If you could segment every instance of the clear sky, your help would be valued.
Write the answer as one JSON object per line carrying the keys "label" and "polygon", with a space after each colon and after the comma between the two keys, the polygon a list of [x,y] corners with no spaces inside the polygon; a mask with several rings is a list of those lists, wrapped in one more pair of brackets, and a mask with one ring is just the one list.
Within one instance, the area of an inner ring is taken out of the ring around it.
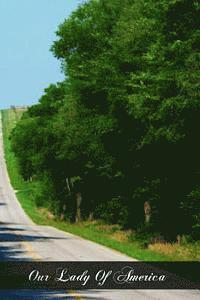
{"label": "clear sky", "polygon": [[11,105],[29,105],[38,101],[44,90],[50,83],[55,83],[64,79],[60,69],[60,63],[49,50],[53,42],[56,38],[55,32],[59,24],[63,22],[76,7],[83,1],[81,0],[0,0],[0,108],[5,108]]}

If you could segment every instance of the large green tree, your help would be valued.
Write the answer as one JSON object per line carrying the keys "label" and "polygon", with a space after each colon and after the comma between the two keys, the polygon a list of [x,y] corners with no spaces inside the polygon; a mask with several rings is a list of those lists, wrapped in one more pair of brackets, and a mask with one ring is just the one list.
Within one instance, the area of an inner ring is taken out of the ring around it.
{"label": "large green tree", "polygon": [[199,177],[200,171],[198,131],[200,117],[199,86],[199,40],[198,19],[199,5],[197,1],[181,0],[127,0],[123,1],[115,0],[91,0],[79,6],[65,22],[60,25],[57,34],[58,38],[52,46],[53,53],[61,61],[66,77],[65,82],[55,85],[51,85],[40,100],[39,104],[30,108],[13,133],[13,147],[19,159],[22,172],[25,178],[45,174],[53,185],[58,205],[62,209],[64,202],[67,214],[74,210],[73,197],[82,194],[81,209],[85,218],[92,215],[104,218],[110,222],[118,222],[126,226],[137,227],[145,221],[144,204],[149,206],[151,210],[150,222],[153,230],[159,230],[169,238],[174,238],[178,233],[197,232],[199,224]]}

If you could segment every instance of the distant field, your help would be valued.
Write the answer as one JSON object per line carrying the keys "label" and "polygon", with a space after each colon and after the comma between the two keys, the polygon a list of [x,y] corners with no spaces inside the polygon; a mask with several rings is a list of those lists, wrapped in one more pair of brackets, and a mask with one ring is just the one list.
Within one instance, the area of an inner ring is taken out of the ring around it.
{"label": "distant field", "polygon": [[84,222],[77,224],[73,224],[60,220],[54,216],[45,208],[38,208],[35,203],[35,196],[38,190],[38,186],[37,182],[25,182],[19,172],[19,167],[14,154],[11,149],[11,145],[9,137],[12,130],[17,122],[21,117],[25,109],[19,109],[15,110],[4,110],[2,114],[4,141],[5,154],[8,170],[12,185],[17,192],[17,196],[22,206],[26,212],[36,224],[52,226],[57,228],[80,236],[119,251],[137,259],[147,261],[157,261],[200,260],[199,247],[198,243],[179,245],[176,243],[173,244],[167,243],[151,245],[148,249],[144,249],[136,242],[130,240],[130,231],[122,231],[118,225],[108,225],[100,221],[88,222]]}

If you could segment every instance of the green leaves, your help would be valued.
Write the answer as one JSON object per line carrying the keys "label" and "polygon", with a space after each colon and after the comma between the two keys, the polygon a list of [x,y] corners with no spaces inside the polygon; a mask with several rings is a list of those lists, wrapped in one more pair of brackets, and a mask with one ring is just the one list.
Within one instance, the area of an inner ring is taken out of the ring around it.
{"label": "green leaves", "polygon": [[[150,200],[154,210],[152,219],[163,232],[172,237],[174,228],[180,233],[182,229],[178,227],[176,214],[180,214],[186,225],[183,230],[187,231],[192,225],[185,217],[181,203],[189,201],[188,194],[193,195],[194,182],[199,181],[199,175],[194,175],[200,168],[198,138],[198,129],[200,125],[199,78],[199,33],[197,21],[198,6],[196,1],[178,0],[134,0],[136,1],[124,0],[97,1],[91,0],[78,7],[67,20],[59,26],[57,33],[58,38],[52,47],[53,54],[61,60],[66,77],[65,82],[49,86],[37,105],[30,108],[13,133],[13,147],[19,159],[22,170],[26,177],[35,174],[49,174],[56,192],[61,202],[65,200],[66,178],[79,178],[79,183],[86,202],[82,204],[87,217],[90,205],[97,213],[99,208],[108,206],[116,223],[115,212],[125,226],[135,226],[144,221],[143,210],[143,203]],[[174,212],[171,217],[171,228],[166,228],[170,210]],[[101,211],[102,216],[109,216]],[[120,204],[123,211],[120,215]]]}

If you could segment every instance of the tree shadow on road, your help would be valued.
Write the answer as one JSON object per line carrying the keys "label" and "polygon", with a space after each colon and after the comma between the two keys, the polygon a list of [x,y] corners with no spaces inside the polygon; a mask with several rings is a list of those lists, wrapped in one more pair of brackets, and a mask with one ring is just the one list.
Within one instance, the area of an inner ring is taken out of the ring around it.
{"label": "tree shadow on road", "polygon": [[[77,296],[73,295],[73,291],[57,291],[51,290],[53,291],[45,290],[14,290],[16,291],[10,290],[0,290],[0,299],[12,300],[16,300],[20,299],[21,300],[26,300],[28,299],[33,300],[44,299],[48,299],[57,300],[55,299],[62,300],[74,300],[78,299],[97,300],[106,300],[106,298],[102,297],[99,295],[97,295],[104,291],[100,291],[102,290],[88,291],[89,295],[85,294],[85,295],[78,292],[78,294],[76,291],[76,295]],[[90,295],[94,293],[94,296]]]}
{"label": "tree shadow on road", "polygon": [[26,230],[26,225],[22,225],[25,227],[19,227],[19,224],[7,223],[0,223],[0,261],[31,261],[35,260],[31,256],[26,250],[23,246],[24,241],[25,242],[44,242],[48,240],[69,239],[71,238],[67,237],[45,236],[44,236],[38,233],[40,232],[36,231],[33,231],[29,226]]}
{"label": "tree shadow on road", "polygon": [[[18,299],[22,300],[26,300],[28,299],[32,300],[45,299],[49,299],[56,300],[56,299],[60,300],[64,299],[69,300],[74,300],[79,299],[78,295],[73,297],[73,293],[71,293],[67,291],[57,291],[51,290],[53,291],[45,290],[25,290],[19,291],[21,290],[11,291],[13,290],[5,291],[7,290],[3,291],[0,291],[0,299],[13,300],[18,300]],[[107,300],[104,298],[100,297],[96,297],[96,296],[100,291],[95,291],[95,295],[94,296],[88,295],[90,296],[80,295],[80,299],[97,300]],[[88,292],[91,294],[92,291]]]}

